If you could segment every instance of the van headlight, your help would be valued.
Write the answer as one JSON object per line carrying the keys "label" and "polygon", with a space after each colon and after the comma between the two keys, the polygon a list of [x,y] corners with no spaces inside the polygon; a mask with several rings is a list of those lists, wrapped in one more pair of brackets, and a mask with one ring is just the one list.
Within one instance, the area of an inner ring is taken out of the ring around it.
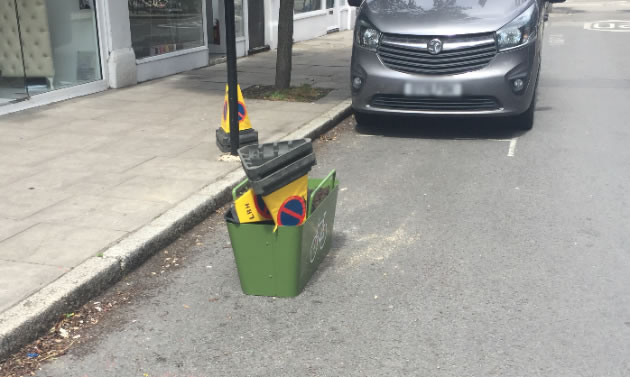
{"label": "van headlight", "polygon": [[372,51],[376,51],[380,40],[381,34],[375,27],[366,21],[362,20],[357,20],[356,31],[355,36],[355,40],[358,45],[362,47]]}
{"label": "van headlight", "polygon": [[538,5],[535,3],[531,6],[520,15],[502,28],[496,33],[499,51],[503,51],[509,49],[525,45],[535,40],[537,35],[538,15]]}

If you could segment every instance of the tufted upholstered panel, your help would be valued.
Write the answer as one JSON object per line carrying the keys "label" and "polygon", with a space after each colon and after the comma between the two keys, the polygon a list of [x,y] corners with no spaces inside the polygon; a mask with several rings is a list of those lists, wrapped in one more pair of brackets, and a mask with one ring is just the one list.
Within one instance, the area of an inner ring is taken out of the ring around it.
{"label": "tufted upholstered panel", "polygon": [[23,65],[21,56],[20,41],[18,33],[17,17],[14,0],[0,0],[0,71],[2,75],[8,77],[23,76]]}
{"label": "tufted upholstered panel", "polygon": [[21,60],[20,38],[18,32],[18,25],[16,19],[15,4],[14,0],[0,0],[0,71],[4,77],[19,77],[24,76],[24,67],[26,66],[26,77],[54,77],[54,69],[48,19],[45,0],[17,0],[24,55],[24,66]]}

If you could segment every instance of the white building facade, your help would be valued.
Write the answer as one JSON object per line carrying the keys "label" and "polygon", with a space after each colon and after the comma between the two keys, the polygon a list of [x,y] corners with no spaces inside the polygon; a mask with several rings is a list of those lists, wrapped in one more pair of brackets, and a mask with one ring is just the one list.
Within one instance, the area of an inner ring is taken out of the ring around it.
{"label": "white building facade", "polygon": [[[113,88],[119,88],[205,66],[225,54],[224,0],[0,0],[0,64],[0,115]],[[236,13],[237,54],[241,56],[276,48],[279,4],[281,0],[234,0]],[[295,0],[294,25],[294,41],[311,39],[332,32],[353,28],[356,10],[348,6],[345,0]]]}

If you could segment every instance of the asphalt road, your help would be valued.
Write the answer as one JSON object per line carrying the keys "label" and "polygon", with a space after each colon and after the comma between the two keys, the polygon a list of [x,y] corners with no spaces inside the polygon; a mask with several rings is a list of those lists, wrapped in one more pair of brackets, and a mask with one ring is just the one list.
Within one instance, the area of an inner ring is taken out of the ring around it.
{"label": "asphalt road", "polygon": [[557,8],[547,27],[536,126],[525,135],[508,130],[509,122],[386,121],[375,129],[357,128],[350,120],[317,145],[318,167],[312,175],[322,176],[335,167],[341,182],[333,249],[304,293],[294,300],[245,296],[241,293],[227,233],[219,215],[209,219],[168,250],[186,258],[178,268],[161,274],[167,254],[161,253],[111,291],[135,291],[132,304],[118,308],[98,326],[91,339],[62,358],[45,365],[39,376],[411,376],[630,376],[630,147],[630,32],[591,31],[593,21],[630,18],[630,2],[569,1],[565,7]]}

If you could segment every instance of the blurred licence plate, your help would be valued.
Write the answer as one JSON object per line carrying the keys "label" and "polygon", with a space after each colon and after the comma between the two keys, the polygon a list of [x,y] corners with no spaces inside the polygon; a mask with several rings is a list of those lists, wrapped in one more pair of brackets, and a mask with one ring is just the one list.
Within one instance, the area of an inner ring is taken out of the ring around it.
{"label": "blurred licence plate", "polygon": [[407,96],[424,96],[447,97],[457,97],[462,95],[462,85],[459,83],[450,83],[435,82],[431,83],[405,83],[404,90],[404,94]]}

